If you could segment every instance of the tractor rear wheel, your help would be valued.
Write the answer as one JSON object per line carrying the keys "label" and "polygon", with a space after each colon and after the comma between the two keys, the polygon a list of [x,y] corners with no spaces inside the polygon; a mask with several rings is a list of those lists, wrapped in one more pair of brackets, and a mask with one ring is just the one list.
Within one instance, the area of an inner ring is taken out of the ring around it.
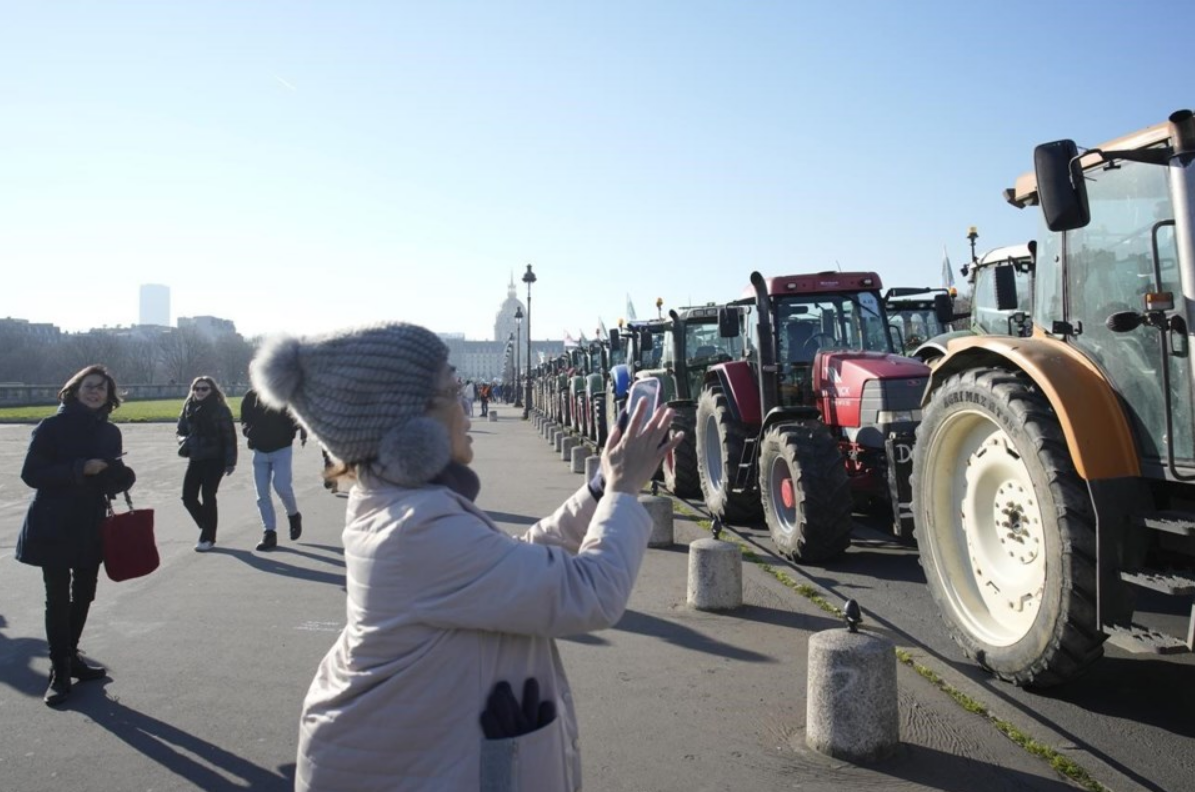
{"label": "tractor rear wheel", "polygon": [[683,431],[686,436],[677,447],[665,457],[663,464],[664,486],[677,497],[688,498],[700,497],[702,492],[697,463],[697,447],[695,435],[695,414],[692,405],[685,407],[674,407],[674,416],[670,430],[670,437]]}
{"label": "tractor rear wheel", "polygon": [[912,481],[915,534],[929,589],[955,641],[982,666],[1017,686],[1050,687],[1075,677],[1102,655],[1105,637],[1096,623],[1097,572],[1095,523],[1087,490],[1075,469],[1062,429],[1047,399],[1024,373],[994,367],[955,373],[933,392],[918,430]]}
{"label": "tractor rear wheel", "polygon": [[697,402],[695,435],[698,473],[702,494],[711,515],[725,521],[744,522],[758,519],[761,510],[758,494],[753,488],[745,492],[734,492],[732,488],[746,441],[746,432],[743,426],[731,416],[727,398],[720,387],[713,386],[702,390]]}
{"label": "tractor rear wheel", "polygon": [[761,501],[774,546],[779,553],[801,563],[824,563],[842,554],[850,546],[852,525],[850,484],[838,444],[826,427],[818,424],[782,424],[768,428],[761,443],[759,470]]}

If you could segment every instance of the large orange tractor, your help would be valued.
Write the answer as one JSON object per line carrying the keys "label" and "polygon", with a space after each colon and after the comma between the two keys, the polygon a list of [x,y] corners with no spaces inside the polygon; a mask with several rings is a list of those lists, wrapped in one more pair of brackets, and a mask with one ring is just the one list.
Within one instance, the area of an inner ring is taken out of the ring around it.
{"label": "large orange tractor", "polygon": [[[968,655],[996,675],[1019,686],[1049,687],[1079,675],[1102,654],[1105,640],[1146,653],[1187,652],[1195,644],[1195,419],[1192,412],[1191,328],[1195,312],[1195,115],[1181,110],[1165,122],[1081,153],[1070,139],[1044,144],[1035,149],[1034,171],[1020,177],[1005,196],[1015,207],[1039,206],[1045,225],[1037,239],[1029,336],[981,335],[950,340],[931,374],[914,452],[913,501],[916,535],[928,586],[952,635]],[[1188,616],[1143,625],[1134,601],[1142,588],[1177,597]]]}

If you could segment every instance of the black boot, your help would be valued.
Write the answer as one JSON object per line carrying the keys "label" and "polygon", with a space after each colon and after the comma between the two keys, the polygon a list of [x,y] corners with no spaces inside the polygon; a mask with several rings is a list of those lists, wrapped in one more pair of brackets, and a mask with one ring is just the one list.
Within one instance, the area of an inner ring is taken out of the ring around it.
{"label": "black boot", "polygon": [[264,531],[262,540],[257,544],[256,549],[258,551],[268,551],[274,549],[277,545],[277,540],[276,531]]}
{"label": "black boot", "polygon": [[50,706],[54,706],[64,703],[69,696],[71,689],[71,665],[69,659],[53,660],[50,676],[49,685],[44,696],[44,703]]}
{"label": "black boot", "polygon": [[288,515],[289,527],[290,531],[289,536],[292,541],[299,539],[302,533],[302,522],[301,513],[297,512],[292,515]]}
{"label": "black boot", "polygon": [[76,651],[71,658],[69,663],[70,671],[70,676],[81,681],[86,681],[100,679],[108,675],[104,667],[87,663],[81,655]]}

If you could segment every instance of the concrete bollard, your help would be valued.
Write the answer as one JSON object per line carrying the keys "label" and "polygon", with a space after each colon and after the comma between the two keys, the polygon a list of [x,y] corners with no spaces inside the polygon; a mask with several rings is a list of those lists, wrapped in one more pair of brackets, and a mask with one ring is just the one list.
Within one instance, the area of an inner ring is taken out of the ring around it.
{"label": "concrete bollard", "polygon": [[865,633],[853,633],[844,628],[816,633],[808,642],[808,665],[806,739],[808,747],[828,756],[858,764],[877,761],[892,755],[899,746],[899,723],[896,658],[893,643],[885,638]]}
{"label": "concrete bollard", "polygon": [[562,460],[571,463],[573,449],[577,447],[580,442],[575,436],[570,435],[563,438],[559,448]]}
{"label": "concrete bollard", "polygon": [[652,531],[648,541],[648,548],[660,548],[671,547],[674,543],[674,517],[671,499],[663,496],[642,495],[637,498],[648,512],[652,520]]}
{"label": "concrete bollard", "polygon": [[545,439],[549,438],[552,430],[555,426],[554,422],[550,421],[545,421],[540,430],[541,434]]}
{"label": "concrete bollard", "polygon": [[593,455],[584,460],[584,476],[587,481],[591,480],[598,472],[601,466],[601,459],[600,455]]}
{"label": "concrete bollard", "polygon": [[563,440],[568,435],[562,430],[558,429],[553,432],[552,444],[555,451],[560,452]]}
{"label": "concrete bollard", "polygon": [[493,422],[498,422],[498,412],[491,410],[488,413],[488,421]]}
{"label": "concrete bollard", "polygon": [[571,471],[575,473],[583,473],[585,466],[585,460],[589,458],[592,454],[591,450],[587,445],[581,444],[572,449],[571,454]]}
{"label": "concrete bollard", "polygon": [[690,543],[688,574],[688,588],[687,601],[690,606],[698,610],[732,610],[742,605],[742,557],[737,545],[711,538],[703,538]]}

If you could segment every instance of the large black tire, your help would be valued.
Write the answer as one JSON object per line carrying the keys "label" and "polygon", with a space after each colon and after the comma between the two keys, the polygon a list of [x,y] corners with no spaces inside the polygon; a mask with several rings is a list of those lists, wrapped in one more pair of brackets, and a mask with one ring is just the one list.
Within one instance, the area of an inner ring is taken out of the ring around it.
{"label": "large black tire", "polygon": [[667,455],[663,463],[663,482],[666,488],[680,498],[694,498],[703,495],[697,465],[695,429],[695,413],[692,406],[674,407],[674,416],[670,429],[670,437],[684,431],[685,437],[672,453]]}
{"label": "large black tire", "polygon": [[730,414],[727,399],[720,386],[712,386],[702,390],[697,402],[695,435],[698,470],[702,494],[711,515],[727,522],[748,522],[757,520],[762,512],[758,492],[753,488],[744,492],[735,492],[731,489],[746,441],[746,431]]}
{"label": "large black tire", "polygon": [[761,501],[774,546],[779,553],[801,563],[824,563],[841,555],[850,546],[852,525],[850,484],[838,443],[825,426],[818,424],[789,424],[770,427],[765,434],[760,449],[759,476]]}
{"label": "large black tire", "polygon": [[933,393],[918,431],[912,478],[915,533],[929,589],[954,639],[970,657],[1002,679],[1020,686],[1047,688],[1077,676],[1102,655],[1105,637],[1098,627],[1095,612],[1097,575],[1095,523],[1087,490],[1075,470],[1063,432],[1049,403],[1025,374],[993,367],[956,373]]}

